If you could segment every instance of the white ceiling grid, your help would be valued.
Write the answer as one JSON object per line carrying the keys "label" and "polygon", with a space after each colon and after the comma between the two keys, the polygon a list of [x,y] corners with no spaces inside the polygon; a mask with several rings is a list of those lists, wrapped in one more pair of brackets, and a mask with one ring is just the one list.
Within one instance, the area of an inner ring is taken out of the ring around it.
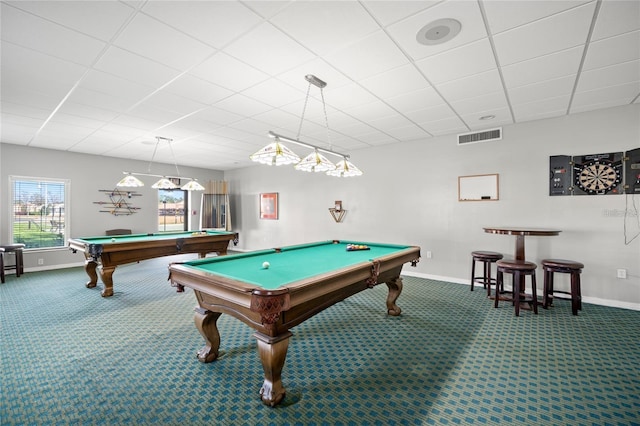
{"label": "white ceiling grid", "polygon": [[[640,102],[640,2],[635,0],[459,0],[215,1],[50,1],[1,1],[1,47],[0,138],[1,142],[149,161],[156,135],[173,139],[178,164],[222,170],[252,165],[248,156],[268,143],[268,130],[297,138],[307,90],[306,74],[312,74],[329,83],[324,91],[330,135],[328,140],[320,91],[312,86],[299,139],[341,152],[444,135]],[[429,46],[418,43],[415,36],[424,25],[441,18],[455,18],[463,25],[460,34],[445,43]],[[156,156],[158,161],[173,163],[171,153],[165,146]],[[489,121],[479,119],[489,114],[496,117]]]}

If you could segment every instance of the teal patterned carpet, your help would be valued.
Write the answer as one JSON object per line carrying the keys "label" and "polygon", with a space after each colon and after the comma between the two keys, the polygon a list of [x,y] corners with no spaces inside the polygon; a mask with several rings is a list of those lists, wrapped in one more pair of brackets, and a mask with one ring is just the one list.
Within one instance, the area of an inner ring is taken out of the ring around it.
{"label": "teal patterned carpet", "polygon": [[195,356],[203,341],[193,323],[194,295],[190,289],[180,295],[167,282],[167,263],[177,258],[162,258],[119,267],[114,274],[114,297],[103,299],[99,289],[85,289],[86,276],[82,268],[27,273],[19,278],[9,274],[6,284],[0,285],[1,317],[1,425],[87,424],[122,425],[478,425],[505,424],[550,425],[640,425],[640,312],[586,304],[578,317],[572,316],[569,301],[557,301],[554,307],[535,316],[526,310],[517,319],[507,302],[495,310],[483,291],[470,292],[468,286],[404,276],[404,290],[397,303],[404,310],[400,317],[388,317],[385,311],[386,286],[382,285],[349,298],[294,328],[283,373],[287,394],[282,405],[272,408],[263,405],[258,396],[263,374],[251,328],[224,314],[218,322],[222,338],[220,358],[215,363],[201,364]]}

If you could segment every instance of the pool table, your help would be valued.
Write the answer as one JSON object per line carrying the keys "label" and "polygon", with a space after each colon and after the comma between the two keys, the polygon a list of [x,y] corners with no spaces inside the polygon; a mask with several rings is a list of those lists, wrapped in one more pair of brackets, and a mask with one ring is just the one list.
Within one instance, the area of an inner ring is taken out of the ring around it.
{"label": "pool table", "polygon": [[[262,401],[272,407],[280,403],[286,394],[281,378],[292,328],[327,308],[363,290],[384,282],[389,290],[386,305],[388,315],[400,316],[401,310],[395,303],[402,290],[401,270],[404,264],[408,262],[415,266],[420,257],[420,247],[414,246],[355,242],[331,240],[327,241],[245,253],[216,258],[210,258],[169,264],[170,278],[172,286],[192,288],[199,304],[195,309],[195,324],[206,343],[196,356],[202,362],[213,362],[218,356],[220,337],[216,322],[222,313],[231,315],[253,328],[264,373],[264,382],[260,391]],[[348,250],[350,244],[365,245],[365,250]]]}
{"label": "pool table", "polygon": [[85,270],[90,279],[85,286],[89,288],[97,287],[97,269],[104,286],[101,293],[103,297],[113,296],[113,283],[112,276],[117,266],[120,265],[158,257],[189,253],[198,253],[200,258],[204,258],[207,253],[216,252],[221,255],[226,255],[229,241],[239,242],[237,233],[224,231],[179,231],[177,232],[165,232],[149,234],[136,234],[112,236],[102,236],[70,239],[68,245],[73,252],[81,251],[85,257]]}

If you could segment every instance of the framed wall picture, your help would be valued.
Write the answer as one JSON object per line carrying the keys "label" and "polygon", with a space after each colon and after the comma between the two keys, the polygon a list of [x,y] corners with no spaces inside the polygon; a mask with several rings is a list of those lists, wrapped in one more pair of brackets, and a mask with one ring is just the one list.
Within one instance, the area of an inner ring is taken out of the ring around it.
{"label": "framed wall picture", "polygon": [[265,219],[278,220],[278,193],[260,193],[260,218]]}

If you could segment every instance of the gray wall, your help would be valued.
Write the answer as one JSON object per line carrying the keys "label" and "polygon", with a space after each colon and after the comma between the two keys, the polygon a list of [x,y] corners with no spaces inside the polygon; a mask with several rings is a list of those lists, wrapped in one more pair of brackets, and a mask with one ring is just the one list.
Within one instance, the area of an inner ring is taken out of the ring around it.
{"label": "gray wall", "polygon": [[[458,147],[454,135],[351,152],[353,162],[365,172],[364,176],[342,179],[294,171],[291,166],[274,167],[259,166],[225,172],[225,179],[231,183],[234,229],[240,232],[239,248],[250,250],[327,239],[348,239],[421,245],[423,258],[416,269],[405,266],[404,271],[416,275],[466,283],[470,274],[470,250],[495,250],[512,257],[516,237],[483,233],[482,227],[505,225],[558,228],[563,232],[557,237],[526,237],[526,259],[536,262],[548,257],[573,259],[584,263],[582,291],[586,302],[640,309],[640,236],[627,245],[625,241],[640,233],[639,216],[633,205],[640,206],[638,196],[617,195],[548,197],[549,155],[579,155],[623,151],[640,147],[640,105],[635,105],[503,127],[503,140]],[[499,173],[500,200],[489,202],[459,202],[457,198],[457,176]],[[280,219],[276,220],[259,220],[259,193],[278,192],[280,196]],[[347,212],[343,223],[335,223],[328,210],[336,200],[341,200]],[[616,270],[627,269],[628,279],[616,279]],[[559,285],[568,285],[565,275],[558,278]],[[428,250],[434,256],[430,259],[425,258]],[[629,208],[626,220],[623,214]]]}
{"label": "gray wall", "polygon": [[[271,167],[261,165],[225,172],[180,167],[182,175],[197,177],[201,181],[225,179],[231,183],[233,228],[241,234],[238,249],[251,250],[334,238],[420,245],[423,256],[417,268],[405,267],[405,273],[463,283],[467,283],[470,272],[470,251],[478,249],[494,250],[512,256],[515,237],[483,233],[482,226],[511,225],[558,228],[564,231],[557,237],[528,237],[526,241],[527,259],[536,262],[546,257],[568,258],[584,262],[583,295],[586,302],[640,309],[640,236],[628,244],[624,242],[640,232],[639,216],[633,206],[640,206],[639,198],[625,195],[548,197],[549,155],[578,155],[623,151],[640,147],[640,104],[504,127],[503,140],[458,147],[454,135],[351,152],[354,163],[365,171],[363,177],[342,179],[293,171],[291,166]],[[0,240],[5,241],[8,234],[8,219],[5,205],[8,201],[8,175],[71,179],[71,236],[99,235],[109,228],[130,228],[135,232],[155,231],[157,192],[146,186],[136,201],[143,209],[131,216],[115,217],[99,211],[93,202],[103,198],[97,189],[112,189],[124,170],[146,171],[148,164],[143,162],[0,144]],[[498,173],[500,177],[500,200],[492,202],[458,202],[457,197],[457,176]],[[65,250],[26,253],[27,270],[45,269],[81,263],[81,256]],[[280,220],[259,220],[258,195],[264,192],[278,192],[280,196]],[[335,223],[328,210],[336,200],[341,200],[347,212],[343,223]],[[172,173],[172,165],[154,165],[153,172]],[[616,270],[623,268],[628,272],[628,279],[616,279]],[[200,196],[197,192],[192,206],[199,211]],[[35,259],[44,257],[45,265],[39,268]],[[199,216],[193,217],[195,228],[199,222]],[[428,250],[434,256],[430,259],[425,258]],[[561,276],[560,285],[566,285],[566,280]]]}
{"label": "gray wall", "polygon": [[[140,177],[145,183],[144,187],[136,190],[143,195],[131,199],[133,205],[141,208],[137,213],[127,216],[115,216],[108,213],[100,213],[101,207],[94,201],[108,201],[108,197],[98,189],[113,190],[116,184],[123,176],[122,170],[144,172],[148,171],[149,163],[145,162],[101,156],[89,155],[0,143],[0,241],[7,241],[9,234],[9,216],[6,206],[11,205],[9,186],[9,175],[32,177],[70,179],[70,191],[71,211],[65,214],[71,237],[83,237],[101,235],[108,229],[123,228],[131,229],[135,233],[157,232],[158,191],[149,187],[156,179],[149,177]],[[71,253],[68,249],[60,250],[29,250],[25,255],[25,267],[29,270],[48,269],[54,267],[81,264],[84,259],[82,255]],[[209,180],[223,180],[223,172],[181,166],[180,175],[196,178],[203,184]],[[197,214],[190,216],[193,230],[199,228],[201,192],[191,192],[191,210],[196,210]],[[158,174],[175,174],[175,165],[153,163],[151,171]],[[43,266],[38,266],[37,259],[43,259]]]}

